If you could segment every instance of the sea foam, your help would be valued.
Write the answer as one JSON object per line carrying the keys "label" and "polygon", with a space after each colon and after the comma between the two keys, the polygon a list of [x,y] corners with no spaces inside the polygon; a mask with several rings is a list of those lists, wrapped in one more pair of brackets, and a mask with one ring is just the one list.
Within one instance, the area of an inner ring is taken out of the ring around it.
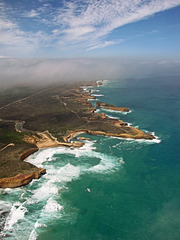
{"label": "sea foam", "polygon": [[46,212],[55,212],[60,211],[64,209],[63,206],[62,206],[59,204],[54,200],[52,199],[54,198],[50,197],[47,202],[47,203],[44,208]]}
{"label": "sea foam", "polygon": [[93,89],[91,90],[92,94],[94,92],[99,92],[101,90],[95,89],[97,90]]}
{"label": "sea foam", "polygon": [[27,202],[30,204],[35,203],[33,202],[38,202],[48,198],[51,195],[53,195],[57,193],[58,192],[58,188],[50,181],[47,182],[35,190],[33,190],[31,191],[32,195],[31,199]]}
{"label": "sea foam", "polygon": [[22,205],[25,203],[21,204],[20,202],[15,202],[17,203],[14,203],[12,207],[8,217],[7,218],[5,223],[4,230],[5,231],[12,229],[13,225],[17,223],[18,221],[23,219],[25,214],[27,211],[27,209]]}
{"label": "sea foam", "polygon": [[105,96],[103,94],[90,94],[93,96],[98,97]]}
{"label": "sea foam", "polygon": [[35,229],[33,229],[32,232],[31,232],[29,237],[28,240],[36,240],[37,238],[37,234]]}
{"label": "sea foam", "polygon": [[146,143],[150,144],[155,143],[161,143],[161,140],[159,139],[160,138],[152,134],[155,138],[155,139],[150,140],[152,139],[140,139],[126,138],[111,136],[109,137],[111,138],[118,139],[126,141],[132,141],[133,143],[133,141],[141,143]]}
{"label": "sea foam", "polygon": [[88,99],[88,101],[98,101],[100,99]]}
{"label": "sea foam", "polygon": [[48,180],[49,178],[49,182],[54,183],[60,182],[62,183],[71,182],[73,178],[74,179],[77,179],[79,177],[80,173],[80,168],[72,165],[69,163],[64,166],[60,168],[55,168],[53,167],[49,169],[48,174],[46,177]]}
{"label": "sea foam", "polygon": [[106,115],[107,117],[112,119],[116,119],[120,120],[120,118],[119,117],[115,117],[111,115],[107,114]]}
{"label": "sea foam", "polygon": [[34,223],[34,228],[31,232],[29,236],[28,240],[36,240],[37,238],[37,236],[36,229],[40,227],[47,227],[47,226],[43,224],[39,224],[39,223],[37,220],[35,224]]}
{"label": "sea foam", "polygon": [[[101,158],[101,161],[96,165],[88,169],[89,172],[100,173],[106,173],[110,172],[109,173],[113,171],[113,170],[117,170],[120,165],[122,165],[119,163],[121,163],[118,158],[109,157],[103,154],[100,155],[102,156],[98,156]],[[121,160],[123,161],[122,157]]]}
{"label": "sea foam", "polygon": [[106,109],[102,108],[101,109],[106,112],[119,113],[125,115],[126,115],[132,112],[132,110],[131,110],[128,112],[119,111],[110,109]]}

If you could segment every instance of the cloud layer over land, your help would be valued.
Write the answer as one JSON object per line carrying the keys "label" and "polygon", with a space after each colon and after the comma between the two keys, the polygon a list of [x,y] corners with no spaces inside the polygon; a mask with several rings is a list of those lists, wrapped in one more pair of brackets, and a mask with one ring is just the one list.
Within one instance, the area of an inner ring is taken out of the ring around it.
{"label": "cloud layer over land", "polygon": [[85,81],[105,79],[113,80],[116,79],[120,79],[123,77],[136,77],[171,76],[180,76],[180,60],[169,61],[157,60],[158,61],[150,60],[131,60],[126,59],[121,60],[116,58],[82,59],[41,59],[31,60],[8,58],[0,58],[0,88],[12,86],[19,84],[28,85],[49,85],[55,83],[66,82]]}

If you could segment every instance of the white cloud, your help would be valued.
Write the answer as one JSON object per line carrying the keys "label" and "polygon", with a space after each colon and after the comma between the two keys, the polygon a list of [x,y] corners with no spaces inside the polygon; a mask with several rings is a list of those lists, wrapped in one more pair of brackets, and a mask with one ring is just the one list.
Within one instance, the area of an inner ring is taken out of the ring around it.
{"label": "white cloud", "polygon": [[36,11],[32,9],[31,11],[24,14],[24,17],[33,18],[39,16],[39,13]]}
{"label": "white cloud", "polygon": [[[18,9],[15,15],[17,17],[11,16],[11,13],[15,13],[16,10],[12,9],[6,7],[5,3],[0,3],[0,9],[2,18],[0,21],[0,27],[1,45],[3,50],[2,55],[11,55],[11,51],[22,51],[21,47],[24,48],[25,54],[29,54],[39,48],[42,48],[50,45],[57,49],[68,46],[70,48],[73,46],[78,49],[77,43],[79,47],[90,51],[90,50],[107,47],[112,45],[121,43],[123,41],[114,41],[111,36],[112,41],[108,41],[107,38],[112,32],[115,29],[130,23],[144,19],[158,12],[180,5],[180,0],[110,0],[88,0],[74,0],[62,1],[62,5],[58,8],[53,7],[53,1],[49,0],[39,0],[39,4],[36,10],[25,11],[23,7],[20,15],[21,9]],[[24,20],[24,17],[27,17],[34,24],[38,23],[39,31],[34,33],[30,30],[21,28],[19,22]],[[42,24],[43,24],[43,28],[41,29]]]}
{"label": "white cloud", "polygon": [[153,33],[158,33],[159,31],[160,30],[155,30],[157,29],[153,30],[149,33],[155,34]]}
{"label": "white cloud", "polygon": [[33,33],[31,32],[25,32],[19,29],[18,25],[11,21],[5,18],[1,18],[0,21],[0,45],[4,47],[1,47],[1,54],[4,55],[13,55],[17,56],[18,53],[21,56],[25,56],[31,54],[33,54],[39,46],[39,43],[43,40],[44,36],[43,36],[42,32]]}
{"label": "white cloud", "polygon": [[3,30],[8,30],[13,29],[17,27],[17,26],[18,25],[13,22],[9,20],[1,18],[0,21],[0,29]]}
{"label": "white cloud", "polygon": [[90,51],[88,50],[92,50],[100,48],[104,48],[109,46],[116,45],[123,42],[124,40],[125,39],[121,39],[117,41],[106,41],[102,43],[98,44],[88,48],[87,50]]}
{"label": "white cloud", "polygon": [[63,32],[68,36],[69,34],[69,36],[72,42],[72,40],[78,41],[82,41],[84,38],[83,39],[84,35],[85,35],[89,33],[95,32],[95,29],[93,27],[89,26],[78,26],[80,27],[76,27],[64,30]]}
{"label": "white cloud", "polygon": [[[95,46],[88,49],[95,49],[97,45],[96,41],[106,37],[109,34],[115,29],[125,25],[148,17],[158,12],[180,5],[180,0],[152,0],[148,1],[144,0],[110,0],[112,1],[106,0],[96,1],[98,0],[82,1],[73,0],[66,2],[65,0],[63,8],[59,9],[59,14],[54,18],[57,25],[64,29],[64,41],[86,41],[91,42],[95,41]],[[104,39],[101,44],[104,45]],[[78,37],[83,35],[83,37]],[[87,30],[90,29],[90,31]]]}

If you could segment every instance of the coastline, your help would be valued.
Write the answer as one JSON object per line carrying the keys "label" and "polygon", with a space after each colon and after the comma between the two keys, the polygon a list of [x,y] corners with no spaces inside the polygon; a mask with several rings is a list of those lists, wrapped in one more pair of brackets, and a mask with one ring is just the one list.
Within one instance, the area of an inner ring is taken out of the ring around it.
{"label": "coastline", "polygon": [[[19,156],[19,161],[23,161],[32,154],[40,149],[50,148],[55,147],[63,146],[76,148],[77,147],[82,147],[84,144],[84,142],[78,141],[72,141],[73,138],[82,133],[86,133],[94,135],[99,135],[132,139],[141,139],[152,140],[156,138],[152,135],[144,132],[134,127],[130,126],[126,123],[121,120],[114,119],[110,119],[107,115],[103,113],[99,113],[95,112],[98,108],[108,109],[123,112],[129,112],[129,108],[121,107],[117,107],[111,104],[96,101],[94,108],[89,100],[96,100],[96,96],[92,96],[92,92],[96,91],[96,88],[103,85],[103,81],[95,81],[86,86],[80,86],[77,88],[71,90],[71,95],[65,96],[58,96],[60,95],[53,96],[55,100],[59,101],[63,105],[65,109],[77,115],[77,117],[83,119],[85,122],[84,127],[80,127],[74,130],[67,130],[66,134],[62,136],[63,142],[54,137],[52,133],[47,130],[42,132],[38,131],[34,131],[28,130],[23,128],[25,121],[15,121],[15,128],[17,132],[26,132],[31,134],[27,134],[23,139],[26,143],[35,145],[37,147],[28,149],[22,152]],[[10,187],[10,188],[23,186],[29,183],[34,179],[40,178],[41,175],[46,173],[46,169],[38,168],[34,166],[36,169],[30,172],[23,172],[19,173],[14,176],[4,178],[0,178],[0,187],[5,188]],[[80,117],[78,112],[73,109],[68,107],[70,101],[71,102],[75,100],[83,110],[84,114]]]}

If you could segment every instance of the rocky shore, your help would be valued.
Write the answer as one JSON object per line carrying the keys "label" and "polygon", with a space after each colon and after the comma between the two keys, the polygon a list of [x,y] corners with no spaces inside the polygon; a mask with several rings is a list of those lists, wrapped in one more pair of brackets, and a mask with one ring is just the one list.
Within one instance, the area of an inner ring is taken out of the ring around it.
{"label": "rocky shore", "polygon": [[[48,107],[48,115],[46,114],[41,120],[41,115],[35,115],[36,121],[34,124],[33,116],[37,112],[35,108],[32,108],[33,112],[28,116],[28,112],[20,115],[23,119],[17,120],[16,108],[18,109],[28,106],[26,102],[18,101],[19,106],[11,104],[1,110],[6,120],[1,119],[3,128],[10,128],[12,133],[19,139],[20,134],[22,137],[21,141],[13,141],[5,146],[3,144],[0,150],[0,164],[1,168],[0,173],[0,187],[5,188],[9,187],[11,188],[23,186],[27,184],[31,181],[40,177],[41,175],[46,173],[45,169],[35,167],[31,164],[24,161],[27,157],[40,149],[52,147],[66,146],[74,148],[83,146],[85,142],[77,141],[72,141],[75,136],[82,133],[86,133],[94,135],[100,135],[124,138],[137,139],[144,139],[153,140],[155,137],[136,128],[128,125],[121,120],[111,119],[103,113],[96,112],[97,107],[110,110],[125,112],[129,112],[129,108],[125,107],[118,107],[111,104],[96,101],[95,107],[93,107],[90,100],[96,100],[96,96],[92,96],[92,92],[97,90],[96,88],[103,85],[103,81],[94,82],[91,83],[91,89],[87,86],[82,88],[80,84],[75,88],[69,87],[59,94],[60,89],[56,88],[55,90],[47,92],[49,97],[46,104],[52,104]],[[44,102],[43,101],[40,109],[43,115],[47,110],[47,108],[44,108]],[[42,95],[34,100],[38,101],[42,98],[46,102],[44,95]],[[78,140],[90,140],[86,138],[79,137]],[[41,130],[36,130],[36,125],[38,125]],[[14,123],[14,131],[12,128]],[[27,100],[30,101],[30,96]],[[35,102],[36,107],[37,102]]]}

